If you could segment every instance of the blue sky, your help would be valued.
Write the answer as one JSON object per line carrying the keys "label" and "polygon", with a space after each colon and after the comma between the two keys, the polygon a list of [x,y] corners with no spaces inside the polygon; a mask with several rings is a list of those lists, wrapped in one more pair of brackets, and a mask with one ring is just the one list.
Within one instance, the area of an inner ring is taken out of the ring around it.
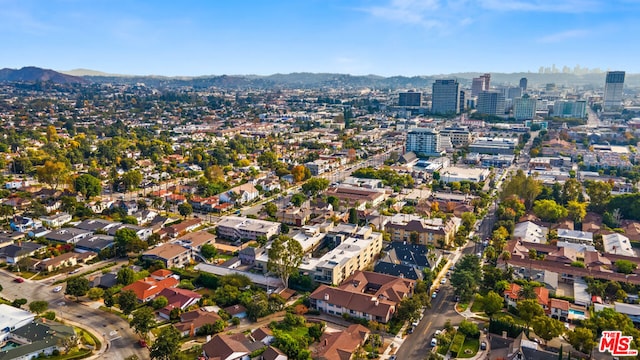
{"label": "blue sky", "polygon": [[487,72],[537,71],[540,66],[562,65],[640,72],[640,39],[640,0],[246,0],[172,1],[156,0],[0,0],[0,67],[16,68],[31,65],[60,70],[84,68],[119,74],[160,75],[267,74],[297,72],[333,72],[359,74],[398,75],[423,75],[470,71]]}

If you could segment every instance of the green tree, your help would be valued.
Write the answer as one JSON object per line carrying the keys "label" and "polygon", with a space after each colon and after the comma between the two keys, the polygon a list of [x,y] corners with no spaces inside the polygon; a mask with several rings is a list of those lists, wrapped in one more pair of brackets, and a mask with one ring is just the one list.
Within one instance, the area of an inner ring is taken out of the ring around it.
{"label": "green tree", "polygon": [[580,224],[586,215],[587,203],[575,201],[571,200],[573,201],[569,201],[567,205],[568,215],[573,221]]}
{"label": "green tree", "polygon": [[541,338],[547,342],[556,337],[561,335],[565,331],[564,324],[560,321],[543,315],[538,317],[534,318],[532,322],[532,327],[535,333]]}
{"label": "green tree", "polygon": [[49,303],[46,301],[34,301],[29,304],[29,310],[34,313],[38,315],[44,312],[48,309]]}
{"label": "green tree", "polygon": [[300,193],[296,193],[291,197],[290,201],[294,206],[299,207],[306,201],[306,198],[304,194]]}
{"label": "green tree", "polygon": [[127,252],[133,252],[137,253],[146,248],[146,244],[139,238],[135,230],[130,228],[121,228],[116,231],[114,238],[116,253],[119,256],[126,256]]}
{"label": "green tree", "polygon": [[204,244],[201,248],[200,252],[203,257],[208,260],[210,260],[216,257],[218,252],[216,247],[210,244]]}
{"label": "green tree", "polygon": [[475,214],[471,212],[465,212],[461,214],[462,224],[468,231],[472,230],[477,220]]}
{"label": "green tree", "polygon": [[168,305],[168,299],[164,296],[158,296],[152,301],[151,305],[155,310],[161,309]]}
{"label": "green tree", "polygon": [[173,360],[177,358],[180,347],[180,339],[181,337],[179,331],[172,326],[163,327],[155,341],[150,348],[150,355],[151,359],[164,360]]}
{"label": "green tree", "polygon": [[122,268],[117,272],[116,279],[117,283],[122,285],[124,286],[132,284],[135,280],[136,275],[134,270],[128,267],[124,267],[126,268]]}
{"label": "green tree", "polygon": [[456,292],[460,297],[462,301],[469,301],[477,288],[481,272],[480,261],[475,255],[469,254],[461,258],[451,276],[451,280],[450,281]]}
{"label": "green tree", "polygon": [[65,290],[65,294],[73,296],[77,299],[78,297],[86,295],[90,288],[89,280],[83,277],[72,277],[67,280],[67,285]]}
{"label": "green tree", "polygon": [[618,273],[629,274],[630,274],[637,268],[637,264],[629,260],[616,260],[615,262],[615,266]]}
{"label": "green tree", "polygon": [[273,202],[269,202],[264,205],[263,209],[268,216],[273,218],[275,217],[278,210],[278,209],[277,205]]}
{"label": "green tree", "polygon": [[612,186],[610,183],[601,181],[587,181],[585,183],[586,191],[588,195],[590,200],[589,205],[589,210],[599,213],[603,213],[607,208],[611,195]]}
{"label": "green tree", "polygon": [[271,247],[268,252],[268,258],[267,269],[280,277],[284,284],[287,289],[289,277],[295,272],[297,272],[302,260],[304,253],[302,247],[299,242],[294,240],[287,236],[281,235],[272,242]]}
{"label": "green tree", "polygon": [[13,307],[20,308],[24,305],[27,304],[28,300],[24,298],[16,298],[11,304]]}
{"label": "green tree", "polygon": [[313,196],[317,195],[318,193],[327,189],[330,183],[328,179],[313,177],[305,182],[302,186],[302,190],[307,193],[311,194]]}
{"label": "green tree", "polygon": [[533,319],[540,316],[544,316],[544,311],[542,307],[538,303],[536,299],[526,299],[518,302],[516,307],[518,312],[518,316],[525,321],[527,329]]}
{"label": "green tree", "polygon": [[154,310],[150,307],[146,306],[141,308],[134,312],[130,325],[134,330],[142,339],[146,340],[148,337],[148,333],[155,324],[155,319]]}
{"label": "green tree", "polygon": [[567,216],[568,212],[563,206],[558,204],[553,200],[539,200],[534,202],[533,211],[541,220],[549,222],[556,222],[558,220]]}
{"label": "green tree", "polygon": [[132,170],[123,174],[121,179],[122,183],[125,187],[127,190],[131,190],[137,187],[142,183],[143,177],[139,170]]}
{"label": "green tree", "polygon": [[38,181],[49,185],[56,190],[60,184],[64,183],[67,178],[69,171],[65,163],[60,161],[55,162],[48,160],[42,166],[38,167],[36,172]]}
{"label": "green tree", "polygon": [[596,344],[594,333],[589,328],[583,327],[576,327],[575,329],[567,333],[567,339],[570,344],[577,350],[582,352],[586,354],[590,354]]}
{"label": "green tree", "polygon": [[520,168],[515,175],[503,183],[502,191],[500,195],[501,199],[504,200],[514,195],[524,200],[525,209],[531,209],[534,201],[541,192],[542,182],[530,176],[528,177]]}
{"label": "green tree", "polygon": [[575,179],[571,178],[566,180],[563,186],[562,195],[562,203],[567,204],[571,201],[577,201],[582,193],[582,186],[580,182]]}
{"label": "green tree", "polygon": [[396,315],[399,320],[404,321],[410,320],[414,320],[419,318],[421,309],[423,305],[416,295],[414,297],[402,299],[398,307]]}
{"label": "green tree", "polygon": [[115,304],[113,291],[111,289],[107,289],[109,290],[105,291],[103,300],[106,307],[109,308],[113,307]]}
{"label": "green tree", "polygon": [[101,181],[97,178],[89,174],[82,174],[74,179],[74,186],[75,190],[83,195],[85,199],[100,195],[102,191]]}
{"label": "green tree", "polygon": [[483,311],[491,318],[494,314],[498,312],[503,308],[504,304],[504,298],[499,294],[493,291],[489,291],[486,296],[479,297],[476,301],[480,300],[482,307]]}
{"label": "green tree", "polygon": [[118,295],[117,302],[121,311],[126,315],[131,314],[135,309],[137,305],[138,301],[136,294],[131,290],[127,290],[122,292]]}
{"label": "green tree", "polygon": [[193,213],[193,208],[191,204],[187,202],[184,202],[178,206],[178,211],[182,216],[186,218],[187,217]]}
{"label": "green tree", "polygon": [[94,287],[90,289],[89,290],[87,294],[87,295],[91,300],[96,301],[103,297],[105,292],[103,289],[96,287]]}
{"label": "green tree", "polygon": [[348,222],[352,224],[358,224],[358,214],[357,209],[353,208],[351,208],[350,207],[349,212]]}
{"label": "green tree", "polygon": [[480,334],[477,324],[474,323],[465,319],[460,324],[458,328],[458,332],[459,331],[465,335],[472,338],[478,338]]}

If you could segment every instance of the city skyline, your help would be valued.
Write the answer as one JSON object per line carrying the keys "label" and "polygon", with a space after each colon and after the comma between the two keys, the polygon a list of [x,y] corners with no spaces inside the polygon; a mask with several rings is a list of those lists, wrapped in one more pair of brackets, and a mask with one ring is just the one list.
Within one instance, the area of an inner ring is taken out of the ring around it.
{"label": "city skyline", "polygon": [[640,12],[640,0],[521,0],[504,3],[493,0],[464,1],[404,0],[296,1],[225,3],[196,2],[186,6],[170,1],[111,2],[103,1],[87,3],[70,0],[57,0],[49,2],[0,0],[0,32],[5,42],[0,68],[18,68],[31,65],[58,70],[88,69],[117,74],[140,75],[192,76],[224,74],[269,74],[299,72],[392,75],[431,75],[464,72],[538,72],[541,67],[575,68],[578,63],[582,68],[624,70],[628,73],[640,73],[640,66],[630,60],[640,55],[640,50],[630,45],[640,26],[634,20]]}

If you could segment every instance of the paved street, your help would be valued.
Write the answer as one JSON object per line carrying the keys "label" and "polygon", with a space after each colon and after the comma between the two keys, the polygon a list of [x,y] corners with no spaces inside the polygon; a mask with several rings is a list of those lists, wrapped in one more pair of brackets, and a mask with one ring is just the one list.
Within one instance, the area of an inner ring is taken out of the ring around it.
{"label": "paved street", "polygon": [[2,297],[11,300],[18,298],[25,298],[30,302],[36,300],[44,300],[49,302],[49,309],[56,312],[56,316],[66,321],[73,322],[82,327],[93,332],[106,348],[106,352],[96,355],[95,358],[111,360],[120,360],[132,355],[137,355],[139,359],[149,359],[148,350],[139,348],[135,343],[138,338],[130,328],[127,322],[115,315],[66,299],[63,290],[57,293],[53,292],[54,285],[28,280],[21,283],[13,283],[14,276],[3,270],[0,273],[0,284],[3,288]]}

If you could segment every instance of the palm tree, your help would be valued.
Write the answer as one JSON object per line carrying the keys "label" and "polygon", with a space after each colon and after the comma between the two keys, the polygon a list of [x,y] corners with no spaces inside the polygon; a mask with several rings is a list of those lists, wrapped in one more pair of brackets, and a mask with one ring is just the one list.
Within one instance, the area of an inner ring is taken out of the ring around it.
{"label": "palm tree", "polygon": [[527,284],[522,285],[522,286],[519,291],[518,294],[519,299],[536,299],[537,297],[533,286],[527,283]]}

